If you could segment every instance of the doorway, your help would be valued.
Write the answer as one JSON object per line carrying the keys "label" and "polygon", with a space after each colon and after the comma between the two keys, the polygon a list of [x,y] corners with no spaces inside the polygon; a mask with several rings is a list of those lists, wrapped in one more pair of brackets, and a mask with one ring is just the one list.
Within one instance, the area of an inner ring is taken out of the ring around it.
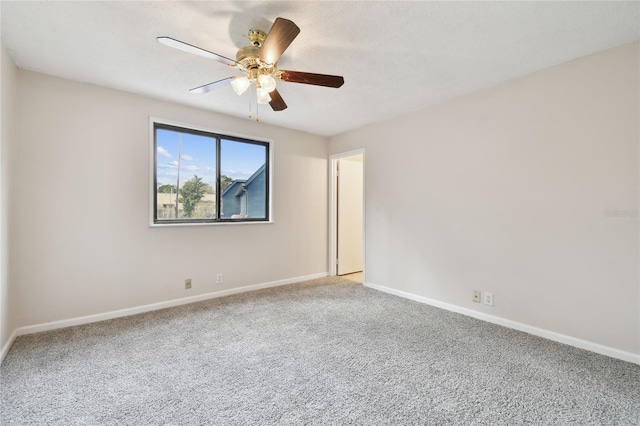
{"label": "doorway", "polygon": [[330,275],[342,275],[359,276],[364,284],[364,164],[364,149],[330,155],[331,178],[330,193]]}

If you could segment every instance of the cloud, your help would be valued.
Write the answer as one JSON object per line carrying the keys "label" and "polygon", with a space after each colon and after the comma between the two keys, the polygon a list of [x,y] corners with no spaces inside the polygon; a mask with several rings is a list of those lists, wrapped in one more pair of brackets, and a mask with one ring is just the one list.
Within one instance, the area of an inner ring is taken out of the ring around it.
{"label": "cloud", "polygon": [[194,161],[194,158],[186,154],[184,154],[180,157],[184,160],[187,161]]}
{"label": "cloud", "polygon": [[233,179],[246,179],[251,176],[254,172],[240,171],[233,169],[225,169],[227,170],[222,170],[221,174],[229,177]]}
{"label": "cloud", "polygon": [[157,153],[167,158],[171,158],[172,156],[166,149],[161,146],[158,146],[157,149]]}
{"label": "cloud", "polygon": [[163,178],[172,178],[173,181],[175,181],[175,177],[177,177],[177,171],[171,170],[166,170],[159,173],[158,172],[157,177],[159,181],[162,181]]}
{"label": "cloud", "polygon": [[194,171],[194,172],[199,170],[199,167],[192,165],[185,167],[185,169],[190,171]]}

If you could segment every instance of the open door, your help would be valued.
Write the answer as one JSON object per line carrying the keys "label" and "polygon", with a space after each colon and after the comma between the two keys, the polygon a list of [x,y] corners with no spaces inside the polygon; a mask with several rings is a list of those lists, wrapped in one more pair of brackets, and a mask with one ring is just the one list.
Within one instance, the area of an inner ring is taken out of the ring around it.
{"label": "open door", "polygon": [[363,271],[363,159],[363,154],[354,155],[337,159],[336,200],[337,207],[336,220],[336,240],[337,244],[336,251],[337,256],[336,267],[336,275],[344,275]]}

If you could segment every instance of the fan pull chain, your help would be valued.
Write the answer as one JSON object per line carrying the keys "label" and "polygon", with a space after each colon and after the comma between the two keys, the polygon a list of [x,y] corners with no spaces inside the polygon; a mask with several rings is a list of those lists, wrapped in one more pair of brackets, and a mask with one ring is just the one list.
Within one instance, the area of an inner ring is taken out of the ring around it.
{"label": "fan pull chain", "polygon": [[257,82],[255,86],[255,90],[256,108],[256,121],[259,122],[259,104],[257,100],[257,94],[258,86]]}
{"label": "fan pull chain", "polygon": [[[254,94],[254,98],[256,98],[256,102],[255,107],[256,105],[255,118],[258,123],[260,121],[259,114],[259,104],[257,101],[257,86]],[[252,110],[253,104],[252,98],[253,97],[249,96],[249,103],[248,118],[251,119],[253,118]]]}

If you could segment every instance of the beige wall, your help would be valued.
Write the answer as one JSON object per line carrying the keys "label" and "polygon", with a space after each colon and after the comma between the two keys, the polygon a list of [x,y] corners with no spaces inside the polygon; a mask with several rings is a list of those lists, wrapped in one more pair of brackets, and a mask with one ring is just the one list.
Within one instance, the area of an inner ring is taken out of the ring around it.
{"label": "beige wall", "polygon": [[[11,247],[13,255],[12,286],[16,293],[17,326],[19,327],[122,309],[238,287],[318,274],[327,272],[327,138],[217,114],[108,89],[20,70],[17,123],[20,139],[12,156],[14,190]],[[149,120],[151,116],[227,132],[272,139],[274,153],[273,176],[274,224],[149,228]],[[224,274],[224,285],[215,285],[216,272]],[[193,279],[193,289],[184,290],[184,278]]]}
{"label": "beige wall", "polygon": [[[325,272],[327,267],[327,154],[366,147],[366,277],[369,282],[640,355],[639,229],[637,217],[607,217],[606,210],[632,211],[639,208],[638,47],[635,43],[563,64],[481,92],[332,138],[328,149],[324,138],[26,71],[17,71],[2,47],[1,242],[2,246],[0,319],[3,345],[14,328],[116,310],[253,284]],[[274,140],[274,224],[167,228],[149,228],[149,116]],[[494,292],[495,307],[471,303],[472,288]],[[214,285],[216,272],[224,273],[225,285]],[[183,290],[183,279],[193,278],[193,290]],[[10,252],[7,248],[9,219],[11,227]],[[8,252],[13,263],[8,272]]]}
{"label": "beige wall", "polygon": [[[633,43],[556,66],[475,94],[331,138],[330,154],[366,147],[366,279],[370,283],[506,319],[633,354],[640,354],[639,233],[638,217],[633,217],[639,206],[639,44]],[[471,302],[472,289],[494,292],[494,307]],[[631,217],[607,217],[606,210],[630,210]]]}
{"label": "beige wall", "polygon": [[0,89],[0,181],[0,351],[7,345],[15,327],[12,297],[14,293],[9,287],[9,216],[8,212],[10,187],[10,147],[15,138],[14,115],[16,102],[15,91],[17,68],[0,39],[0,78],[1,82]]}

